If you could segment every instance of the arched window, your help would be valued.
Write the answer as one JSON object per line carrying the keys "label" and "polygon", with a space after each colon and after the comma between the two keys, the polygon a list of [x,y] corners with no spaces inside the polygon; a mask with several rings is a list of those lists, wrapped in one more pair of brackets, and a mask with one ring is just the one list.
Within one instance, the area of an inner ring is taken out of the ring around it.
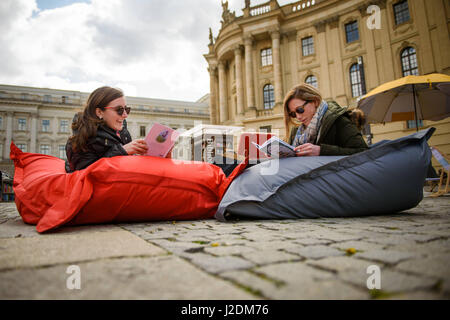
{"label": "arched window", "polygon": [[263,91],[264,109],[269,109],[273,108],[275,104],[274,93],[274,89],[273,85],[269,84],[268,84],[264,86]]}
{"label": "arched window", "polygon": [[317,79],[314,75],[310,75],[306,77],[305,82],[306,83],[311,85],[315,87],[316,88],[318,88],[318,84]]}
{"label": "arched window", "polygon": [[403,49],[401,53],[401,57],[402,71],[403,76],[414,75],[419,75],[418,69],[417,58],[415,49],[411,47],[406,47],[408,48]]}
{"label": "arched window", "polygon": [[355,62],[350,68],[350,81],[352,93],[353,98],[354,97],[358,97],[364,94],[363,91],[362,79],[359,65]]}

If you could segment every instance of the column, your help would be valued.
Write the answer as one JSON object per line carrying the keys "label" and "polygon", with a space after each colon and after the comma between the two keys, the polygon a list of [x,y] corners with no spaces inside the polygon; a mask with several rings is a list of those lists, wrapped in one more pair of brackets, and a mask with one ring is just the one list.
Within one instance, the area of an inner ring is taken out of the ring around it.
{"label": "column", "polygon": [[[344,74],[342,64],[341,47],[341,43],[339,35],[339,18],[337,16],[331,19],[330,24],[331,37],[334,41],[333,47],[335,59],[334,58],[335,70],[336,73],[334,78],[335,84],[333,91],[335,98],[340,97],[346,97],[344,84],[345,82]],[[345,106],[347,103],[345,101]]]}
{"label": "column", "polygon": [[5,159],[9,159],[10,157],[10,145],[12,140],[13,124],[13,117],[14,113],[12,112],[7,112],[6,127],[6,136],[4,150],[4,154],[3,158]]}
{"label": "column", "polygon": [[242,75],[242,56],[241,47],[237,46],[234,51],[235,55],[236,77],[236,86],[237,108],[237,114],[240,115],[244,113],[244,104],[243,100],[244,96],[243,88]]}
{"label": "column", "polygon": [[[423,0],[414,1],[414,2],[410,4],[415,6],[415,13],[420,13],[415,15],[414,19],[419,33],[420,41],[421,45],[420,50],[417,54],[417,56],[419,63],[422,63],[422,68],[419,64],[419,70],[421,71],[421,74],[425,74],[432,73],[436,72],[436,69],[433,55],[429,29],[425,5]],[[423,54],[421,58],[419,58],[419,54]]]}
{"label": "column", "polygon": [[222,62],[223,61],[219,62],[218,67],[219,73],[218,71],[219,79],[219,99],[220,119],[219,121],[222,125],[227,119],[227,104],[226,83],[225,64]]}
{"label": "column", "polygon": [[[392,51],[389,28],[391,28],[388,22],[388,13],[387,8],[381,8],[381,20],[382,24],[381,25],[382,29],[380,31],[381,42],[381,46],[383,66],[380,66],[381,74],[383,75],[380,80],[381,84],[382,83],[394,80],[395,76]],[[397,58],[400,60],[400,57]]]}
{"label": "column", "polygon": [[[29,152],[34,153],[38,152],[36,150],[37,131],[37,113],[32,113],[31,116],[31,129],[30,148]],[[57,121],[56,117],[54,120]],[[56,123],[56,127],[57,129],[57,125]]]}
{"label": "column", "polygon": [[326,29],[326,22],[321,22],[314,25],[316,29],[317,33],[318,40],[317,47],[319,55],[320,67],[320,86],[319,86],[321,94],[324,99],[331,98],[330,81],[331,81],[330,76],[329,70],[327,50],[326,35],[325,31]]}
{"label": "column", "polygon": [[446,69],[450,67],[450,59],[448,59],[448,52],[450,52],[450,48],[449,33],[447,25],[447,21],[445,11],[445,7],[444,2],[439,2],[437,1],[432,3],[435,13],[436,24],[437,30],[437,34],[439,50],[434,51],[434,55],[436,56],[436,62],[437,72],[442,73]]}
{"label": "column", "polygon": [[372,89],[378,86],[380,83],[378,75],[378,69],[376,55],[374,35],[374,30],[370,30],[365,24],[367,21],[367,11],[363,11],[361,15],[364,17],[363,22],[361,27],[367,50],[367,60],[364,64],[364,69],[365,67],[364,73],[366,77],[366,91],[368,92]]}
{"label": "column", "polygon": [[246,83],[247,105],[247,109],[248,109],[255,106],[254,92],[253,85],[253,69],[252,54],[252,50],[253,40],[251,36],[249,36],[244,39],[245,49],[245,61]]}
{"label": "column", "polygon": [[215,66],[210,65],[208,69],[210,76],[210,118],[211,124],[217,124],[218,122],[216,110],[216,78],[217,70]]}
{"label": "column", "polygon": [[275,104],[282,104],[283,100],[283,96],[282,77],[281,69],[280,46],[280,34],[278,30],[271,32],[272,42],[272,53],[274,72],[274,86],[275,100]]}

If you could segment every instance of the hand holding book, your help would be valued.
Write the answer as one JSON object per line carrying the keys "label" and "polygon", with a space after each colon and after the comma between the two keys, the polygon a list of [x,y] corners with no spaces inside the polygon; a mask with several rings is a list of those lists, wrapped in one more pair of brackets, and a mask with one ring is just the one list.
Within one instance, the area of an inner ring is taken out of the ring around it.
{"label": "hand holding book", "polygon": [[252,142],[257,148],[268,156],[274,158],[280,158],[291,157],[296,156],[296,151],[295,153],[294,147],[283,141],[274,135],[273,137],[268,140],[264,143],[261,146],[253,142]]}
{"label": "hand holding book", "polygon": [[133,141],[123,146],[123,147],[128,154],[131,155],[137,154],[140,155],[146,154],[148,150],[148,148],[147,144],[144,139],[136,139],[138,140],[133,140]]}
{"label": "hand holding book", "polygon": [[296,156],[319,156],[320,154],[320,146],[309,143],[306,143],[295,147],[294,151],[296,152]]}
{"label": "hand holding book", "polygon": [[168,156],[175,144],[176,140],[179,136],[179,132],[171,128],[155,122],[150,131],[147,135],[145,141],[148,147],[148,151],[145,155],[160,157],[164,158]]}

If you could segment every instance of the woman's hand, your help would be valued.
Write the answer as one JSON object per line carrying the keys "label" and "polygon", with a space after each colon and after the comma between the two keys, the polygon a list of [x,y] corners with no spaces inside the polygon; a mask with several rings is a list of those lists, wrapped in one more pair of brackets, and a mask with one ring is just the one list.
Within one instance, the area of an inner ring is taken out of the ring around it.
{"label": "woman's hand", "polygon": [[300,145],[293,149],[296,153],[296,156],[319,156],[320,154],[320,146],[309,143],[305,143],[305,144]]}
{"label": "woman's hand", "polygon": [[138,154],[138,155],[142,155],[146,153],[148,149],[147,143],[146,143],[144,139],[137,139],[123,146],[123,147],[129,155]]}

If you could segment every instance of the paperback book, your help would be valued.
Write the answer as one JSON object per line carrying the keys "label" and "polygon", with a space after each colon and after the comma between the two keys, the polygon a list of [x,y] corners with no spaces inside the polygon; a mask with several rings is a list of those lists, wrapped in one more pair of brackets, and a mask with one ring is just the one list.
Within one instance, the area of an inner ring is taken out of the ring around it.
{"label": "paperback book", "polygon": [[173,147],[179,135],[179,132],[167,126],[155,122],[145,139],[148,146],[148,150],[146,155],[160,157],[166,157],[168,153]]}
{"label": "paperback book", "polygon": [[274,158],[280,158],[291,157],[296,156],[293,145],[292,146],[275,136],[271,137],[271,138],[261,145],[254,142],[252,142],[257,148],[268,156]]}

